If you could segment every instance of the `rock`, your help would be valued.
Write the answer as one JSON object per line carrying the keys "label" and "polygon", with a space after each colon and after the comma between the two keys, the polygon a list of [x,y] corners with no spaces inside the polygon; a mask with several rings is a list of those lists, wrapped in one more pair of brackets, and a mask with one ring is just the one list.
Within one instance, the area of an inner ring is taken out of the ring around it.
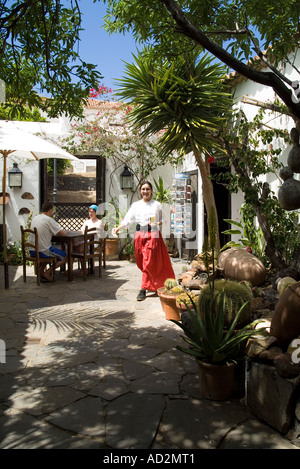
{"label": "rock", "polygon": [[300,371],[300,364],[298,363],[293,363],[291,354],[287,352],[276,356],[273,361],[276,370],[281,377],[286,378],[292,378],[299,375]]}
{"label": "rock", "polygon": [[293,284],[297,282],[296,281],[294,278],[290,277],[283,277],[285,278],[278,279],[277,286],[277,290],[279,294],[280,295],[288,286]]}
{"label": "rock", "polygon": [[191,263],[191,267],[195,269],[199,272],[206,272],[206,268],[204,263],[203,261],[199,259],[200,260],[193,260]]}
{"label": "rock", "polygon": [[264,337],[256,336],[249,339],[245,351],[246,355],[250,358],[258,358],[262,360],[269,361],[273,363],[273,360],[276,355],[282,354],[282,349],[278,347],[272,346],[272,345],[276,339],[269,336]]}
{"label": "rock", "polygon": [[204,287],[203,283],[202,283],[201,279],[194,278],[194,279],[185,278],[183,279],[182,280],[182,285],[186,288],[190,289],[191,290],[198,290]]}
{"label": "rock", "polygon": [[250,358],[257,358],[265,349],[266,348],[262,345],[256,342],[252,339],[248,341],[248,342],[245,349],[245,354]]}
{"label": "rock", "polygon": [[260,360],[268,362],[273,363],[275,358],[282,354],[282,349],[278,347],[271,347],[270,349],[266,349],[262,351],[259,355],[259,358]]}
{"label": "rock", "polygon": [[221,253],[219,257],[218,267],[222,269],[224,278],[240,281],[246,280],[255,286],[262,284],[266,278],[267,272],[264,265],[257,257],[243,249],[237,248],[231,248]]}
{"label": "rock", "polygon": [[246,404],[257,417],[263,420],[281,433],[286,433],[291,426],[294,420],[294,401],[298,391],[299,381],[298,377],[291,379],[284,379],[279,375],[273,366],[252,360],[248,360],[247,364],[246,381]]}
{"label": "rock", "polygon": [[270,335],[276,337],[280,346],[287,347],[290,342],[300,334],[300,281],[287,287],[280,296],[275,308],[272,319],[270,329]]}
{"label": "rock", "polygon": [[183,273],[178,277],[178,281],[182,281],[186,279],[190,280],[191,279],[195,277],[196,273],[193,271],[187,271]]}

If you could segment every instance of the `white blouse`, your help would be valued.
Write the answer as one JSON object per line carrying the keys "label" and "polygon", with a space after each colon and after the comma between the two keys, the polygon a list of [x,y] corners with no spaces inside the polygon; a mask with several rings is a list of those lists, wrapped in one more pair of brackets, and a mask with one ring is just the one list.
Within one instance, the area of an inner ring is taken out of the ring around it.
{"label": "white blouse", "polygon": [[162,220],[162,205],[157,201],[153,199],[145,203],[142,199],[133,203],[126,214],[122,223],[122,225],[128,227],[132,223],[139,223],[142,227],[146,226],[150,223],[156,223]]}
{"label": "white blouse", "polygon": [[89,219],[85,221],[81,228],[81,231],[84,232],[86,226],[89,228],[87,229],[96,228],[96,232],[95,239],[98,240],[106,237],[105,226],[105,225],[102,220],[99,219],[95,222],[94,222],[90,219]]}

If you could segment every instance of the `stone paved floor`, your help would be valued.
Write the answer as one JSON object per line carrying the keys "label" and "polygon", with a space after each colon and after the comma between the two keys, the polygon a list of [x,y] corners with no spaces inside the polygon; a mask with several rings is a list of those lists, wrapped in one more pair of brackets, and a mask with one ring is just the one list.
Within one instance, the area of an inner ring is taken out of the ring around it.
{"label": "stone paved floor", "polygon": [[[245,448],[298,449],[290,441],[249,413],[242,398],[236,396],[227,402],[213,402],[202,398],[199,393],[197,371],[194,360],[176,350],[176,344],[181,343],[179,327],[165,319],[158,296],[149,293],[144,303],[135,301],[141,277],[136,265],[125,261],[109,260],[101,280],[95,274],[85,282],[78,276],[70,283],[62,273],[58,273],[56,283],[36,285],[35,277],[29,273],[27,283],[23,282],[21,268],[10,267],[10,288],[5,291],[2,269],[0,273],[0,337],[6,343],[6,363],[0,363],[0,449],[146,449],[157,450],[168,449],[191,450],[224,448],[237,449]],[[177,275],[182,271],[183,261],[174,262],[174,269]]]}

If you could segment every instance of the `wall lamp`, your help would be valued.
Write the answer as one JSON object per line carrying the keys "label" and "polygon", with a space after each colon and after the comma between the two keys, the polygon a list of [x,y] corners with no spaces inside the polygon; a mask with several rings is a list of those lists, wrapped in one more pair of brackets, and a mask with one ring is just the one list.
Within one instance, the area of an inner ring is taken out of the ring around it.
{"label": "wall lamp", "polygon": [[132,189],[134,184],[134,177],[133,173],[129,170],[127,164],[126,166],[125,164],[124,169],[120,176],[121,189]]}
{"label": "wall lamp", "polygon": [[13,168],[8,171],[8,186],[11,187],[22,187],[22,175],[23,175],[22,171],[18,168],[18,164],[17,163],[13,163]]}

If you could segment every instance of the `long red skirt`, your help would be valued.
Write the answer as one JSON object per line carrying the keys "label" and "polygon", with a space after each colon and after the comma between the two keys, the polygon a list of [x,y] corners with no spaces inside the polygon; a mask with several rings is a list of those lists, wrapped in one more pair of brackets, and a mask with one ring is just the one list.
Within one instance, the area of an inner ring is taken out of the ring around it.
{"label": "long red skirt", "polygon": [[136,231],[134,243],[136,263],[138,268],[142,271],[142,283],[141,288],[150,291],[154,291],[163,286],[166,279],[169,278],[176,278],[171,263],[170,258],[160,232],[152,232]]}

